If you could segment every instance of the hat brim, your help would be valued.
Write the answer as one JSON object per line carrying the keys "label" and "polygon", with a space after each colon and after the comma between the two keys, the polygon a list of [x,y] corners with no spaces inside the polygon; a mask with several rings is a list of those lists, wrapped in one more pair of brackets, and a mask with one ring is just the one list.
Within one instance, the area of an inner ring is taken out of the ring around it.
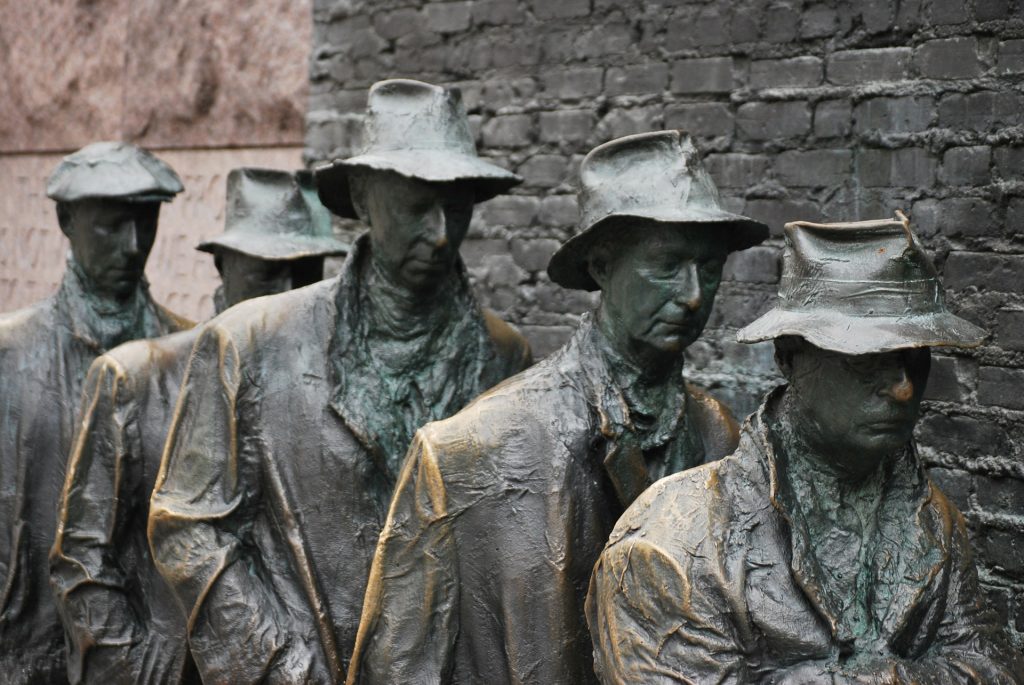
{"label": "hat brim", "polygon": [[336,215],[352,219],[358,218],[351,199],[348,175],[352,169],[361,168],[393,172],[406,177],[436,183],[471,182],[474,187],[476,204],[504,193],[524,180],[518,175],[478,157],[458,153],[446,150],[399,150],[395,151],[370,153],[338,161],[315,169],[316,186],[321,202]]}
{"label": "hat brim", "polygon": [[324,237],[319,238],[297,235],[248,235],[235,233],[222,235],[200,243],[195,249],[214,254],[219,250],[230,250],[260,259],[280,261],[319,256],[345,255],[349,252],[350,246],[334,238]]}
{"label": "hat brim", "polygon": [[856,355],[887,352],[900,349],[930,347],[954,347],[969,348],[979,346],[987,336],[984,330],[967,321],[948,312],[900,317],[874,317],[854,316],[828,311],[804,312],[773,309],[738,332],[737,340],[746,343],[754,343],[789,335],[801,337],[817,347],[845,354]]}
{"label": "hat brim", "polygon": [[[590,275],[588,268],[588,255],[594,243],[606,237],[606,228],[614,222],[631,219],[645,220],[677,228],[682,231],[691,230],[694,223],[722,228],[722,239],[726,242],[728,251],[739,251],[759,244],[769,237],[769,230],[767,225],[744,216],[722,211],[702,211],[688,208],[684,210],[646,213],[631,213],[613,214],[600,219],[564,243],[550,260],[547,271],[552,281],[566,288],[593,291],[600,288]],[[618,239],[629,239],[623,235]]]}

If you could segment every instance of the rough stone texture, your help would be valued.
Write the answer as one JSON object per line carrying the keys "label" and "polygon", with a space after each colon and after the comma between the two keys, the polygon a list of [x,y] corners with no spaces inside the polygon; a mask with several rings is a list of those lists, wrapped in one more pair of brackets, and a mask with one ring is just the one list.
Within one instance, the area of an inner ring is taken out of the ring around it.
{"label": "rough stone texture", "polygon": [[309,161],[344,155],[354,147],[366,88],[377,79],[399,76],[460,85],[482,140],[481,153],[527,177],[526,185],[478,210],[465,252],[472,274],[489,304],[520,325],[542,356],[562,343],[594,296],[556,288],[543,271],[548,256],[573,229],[575,177],[582,154],[616,134],[665,126],[687,128],[700,140],[728,207],[768,221],[775,237],[767,246],[731,258],[707,334],[689,351],[691,377],[715,390],[741,414],[752,410],[761,394],[777,381],[770,345],[746,346],[734,342],[734,332],[772,305],[782,224],[789,220],[852,220],[891,216],[895,208],[908,212],[944,274],[951,308],[994,334],[977,351],[935,354],[935,371],[919,433],[921,451],[939,481],[963,509],[972,528],[987,591],[1000,602],[1019,644],[1024,645],[1024,403],[1024,239],[1019,228],[1024,220],[1024,125],[1024,21],[1021,0],[773,1],[475,0],[452,2],[443,29],[430,27],[438,11],[422,0],[314,0],[314,49],[305,154]]}
{"label": "rough stone texture", "polygon": [[[157,239],[147,264],[147,274],[155,298],[176,312],[196,320],[208,318],[213,312],[212,295],[219,282],[211,256],[193,249],[197,243],[223,231],[226,175],[235,166],[253,166],[290,169],[301,166],[301,148],[286,148],[173,151],[160,151],[159,155],[180,173],[186,190],[172,202],[162,207]],[[0,187],[9,190],[0,195],[0,245],[6,246],[0,253],[0,311],[10,311],[32,303],[53,293],[63,273],[68,244],[57,223],[54,204],[44,193],[45,180],[59,162],[62,154],[0,156]]]}
{"label": "rough stone texture", "polygon": [[301,144],[308,87],[307,73],[311,31],[310,0],[264,0],[242,3],[219,0],[54,0],[46,2],[4,2],[0,31],[0,152],[33,152],[73,150],[95,140],[120,138],[155,147],[209,147]]}

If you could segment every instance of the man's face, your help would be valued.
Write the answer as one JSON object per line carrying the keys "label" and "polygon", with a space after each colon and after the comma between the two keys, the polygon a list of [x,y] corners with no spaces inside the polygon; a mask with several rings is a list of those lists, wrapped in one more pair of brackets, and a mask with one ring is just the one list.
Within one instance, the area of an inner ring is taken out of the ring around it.
{"label": "man's face", "polygon": [[370,225],[370,236],[375,261],[394,282],[404,286],[413,292],[431,292],[449,276],[456,262],[459,248],[469,227],[474,203],[472,188],[466,183],[429,183],[386,172],[376,172],[366,177],[364,198],[366,219]]}
{"label": "man's face", "polygon": [[293,260],[267,260],[254,257],[230,250],[224,250],[218,257],[218,266],[222,280],[225,303],[229,307],[252,298],[280,293],[315,282],[322,277],[323,258],[317,257]]}
{"label": "man's face", "polygon": [[860,478],[872,472],[882,459],[904,446],[910,439],[920,413],[920,404],[930,368],[930,351],[926,348],[862,355],[849,355],[823,350],[803,341],[791,356],[790,368],[786,375],[800,416],[793,419],[807,422],[798,431],[811,440],[811,447],[830,459],[839,472],[854,478]]}
{"label": "man's face", "polygon": [[74,258],[101,294],[124,298],[134,292],[143,276],[146,263],[155,238],[160,206],[160,202],[128,202],[105,199],[87,199],[67,205],[67,215],[61,220],[62,228],[70,241]]}
{"label": "man's face", "polygon": [[676,358],[700,336],[707,322],[720,281],[727,250],[723,241],[702,228],[682,229],[662,226],[627,228],[617,232],[629,236],[604,249],[599,249],[601,264],[592,263],[591,270],[602,289],[602,318],[607,330],[637,358]]}

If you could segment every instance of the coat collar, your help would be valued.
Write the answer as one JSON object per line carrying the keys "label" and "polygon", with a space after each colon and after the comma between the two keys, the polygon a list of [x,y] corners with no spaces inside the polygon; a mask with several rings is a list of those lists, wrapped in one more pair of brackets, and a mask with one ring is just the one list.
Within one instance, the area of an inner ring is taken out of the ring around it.
{"label": "coat collar", "polygon": [[[890,467],[879,505],[879,522],[875,534],[869,584],[876,590],[870,594],[869,614],[878,626],[879,638],[891,645],[900,642],[913,617],[935,592],[935,585],[949,559],[950,522],[936,521],[931,514],[932,487],[925,474],[912,442]],[[781,386],[770,393],[756,413],[744,427],[760,455],[768,476],[769,497],[773,507],[785,522],[790,533],[791,571],[795,581],[829,628],[842,654],[855,648],[853,632],[841,621],[837,606],[823,587],[821,564],[828,560],[818,560],[814,552],[815,546],[796,511],[797,505],[783,473],[786,465],[779,460],[779,447],[770,427],[772,416],[787,386]]]}

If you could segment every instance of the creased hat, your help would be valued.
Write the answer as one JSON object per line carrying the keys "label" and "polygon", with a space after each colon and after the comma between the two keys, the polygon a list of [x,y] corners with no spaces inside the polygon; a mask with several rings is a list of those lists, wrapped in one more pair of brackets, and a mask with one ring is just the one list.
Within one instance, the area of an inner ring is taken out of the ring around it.
{"label": "creased hat", "polygon": [[322,203],[336,214],[346,218],[357,218],[351,201],[348,175],[352,168],[363,168],[391,171],[404,176],[431,182],[468,181],[474,183],[477,203],[503,193],[523,180],[517,175],[478,157],[459,89],[441,87],[413,80],[394,79],[374,83],[369,92],[362,151],[358,155],[321,166],[314,171]]}
{"label": "creased hat", "polygon": [[183,190],[180,178],[170,166],[147,151],[132,144],[121,142],[97,142],[89,145],[65,157],[47,180],[46,195],[57,202],[68,202],[93,198],[107,198],[139,202],[154,201],[167,202]]}
{"label": "creased hat", "polygon": [[[567,288],[597,290],[599,285],[589,276],[587,260],[590,248],[598,239],[607,237],[607,231],[638,231],[637,236],[650,222],[675,226],[685,230],[695,224],[715,225],[731,250],[742,250],[757,244],[768,238],[769,230],[764,223],[723,210],[716,186],[703,166],[699,153],[689,134],[679,130],[667,130],[623,137],[604,144],[589,152],[581,164],[579,202],[580,215],[579,232],[560,247],[549,262],[548,273],[552,280]],[[647,220],[633,223],[611,220],[629,218]]]}
{"label": "creased hat", "polygon": [[901,219],[825,224],[794,222],[785,225],[785,244],[778,302],[774,308],[737,333],[738,341],[752,343],[788,335],[800,336],[817,347],[851,355],[885,352],[898,349],[937,346],[973,347],[979,345],[986,335],[982,329],[950,313],[946,307],[943,289],[934,266],[905,218]]}
{"label": "creased hat", "polygon": [[227,249],[265,260],[290,260],[304,257],[346,254],[350,247],[333,236],[330,214],[317,197],[311,171],[301,170],[293,173],[281,170],[254,168],[235,168],[228,174],[224,233],[199,244],[197,249],[209,252]]}

